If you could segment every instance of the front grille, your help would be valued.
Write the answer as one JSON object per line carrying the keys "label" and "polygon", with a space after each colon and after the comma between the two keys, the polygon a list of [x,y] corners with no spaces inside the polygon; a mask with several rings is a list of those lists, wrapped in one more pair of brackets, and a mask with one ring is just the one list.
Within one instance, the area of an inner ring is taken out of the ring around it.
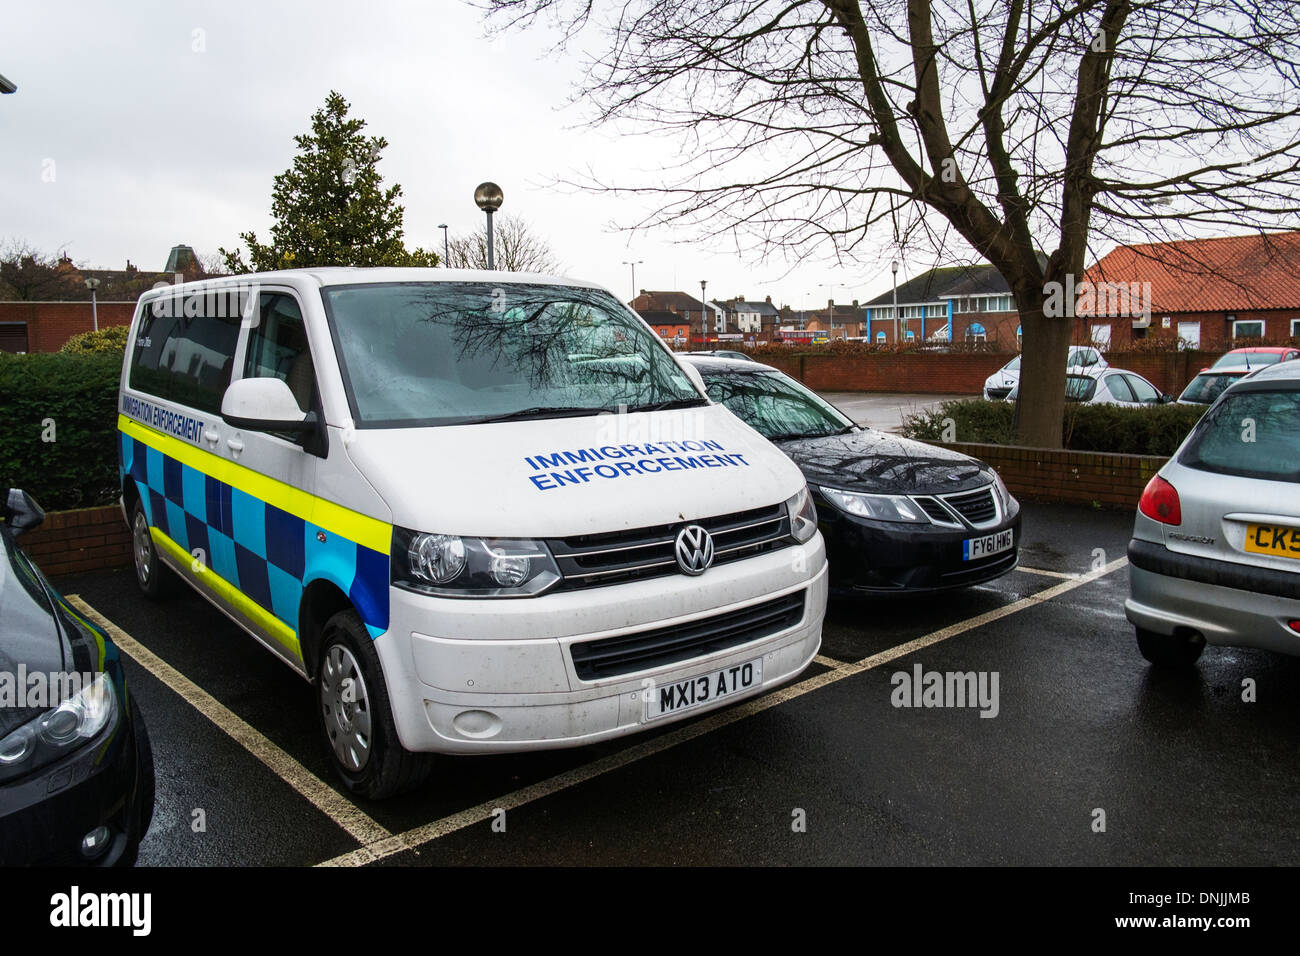
{"label": "front grille", "polygon": [[920,496],[913,499],[935,523],[956,524],[953,517],[934,497]]}
{"label": "front grille", "polygon": [[994,496],[993,487],[990,485],[973,492],[943,496],[944,501],[965,519],[975,525],[987,524],[997,519],[998,511]]}
{"label": "front grille", "polygon": [[1011,391],[1010,385],[1005,387],[991,387],[986,389],[987,397],[991,400],[1004,400]]}
{"label": "front grille", "polygon": [[571,645],[571,654],[577,675],[582,680],[591,681],[659,667],[700,657],[767,637],[798,624],[804,616],[805,592],[801,591],[774,600],[692,622]]}
{"label": "front grille", "polygon": [[546,540],[562,575],[561,589],[576,589],[681,573],[674,554],[675,537],[683,527],[694,523],[709,531],[713,539],[716,565],[784,547],[790,543],[789,519],[784,503],[773,506],[699,520],[625,531]]}

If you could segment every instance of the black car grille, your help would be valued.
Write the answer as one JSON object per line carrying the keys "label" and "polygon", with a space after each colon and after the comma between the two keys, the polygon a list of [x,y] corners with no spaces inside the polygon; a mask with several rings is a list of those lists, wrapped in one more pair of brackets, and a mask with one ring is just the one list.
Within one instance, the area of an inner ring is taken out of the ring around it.
{"label": "black car grille", "polygon": [[571,645],[571,654],[577,675],[582,680],[592,681],[663,666],[707,655],[769,636],[799,624],[804,615],[805,592],[801,591],[783,597],[711,617],[682,624]]}
{"label": "black car grille", "polygon": [[973,492],[943,496],[943,500],[969,522],[976,525],[985,524],[994,520],[998,513],[991,485]]}
{"label": "black car grille", "polygon": [[917,497],[913,499],[933,521],[948,524],[955,524],[952,516],[934,497]]}
{"label": "black car grille", "polygon": [[788,516],[784,503],[773,506],[699,520],[625,531],[546,540],[562,575],[561,588],[576,589],[681,573],[676,561],[674,550],[676,536],[683,527],[696,524],[709,531],[714,543],[715,565],[782,548],[791,542]]}
{"label": "black car grille", "polygon": [[1012,389],[1009,385],[1005,387],[991,387],[986,389],[987,397],[992,400],[1000,400],[1005,399]]}

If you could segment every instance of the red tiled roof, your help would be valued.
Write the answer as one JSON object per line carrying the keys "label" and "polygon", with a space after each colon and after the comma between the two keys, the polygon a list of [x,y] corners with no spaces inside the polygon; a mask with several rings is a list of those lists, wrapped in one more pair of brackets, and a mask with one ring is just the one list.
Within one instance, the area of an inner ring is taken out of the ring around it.
{"label": "red tiled roof", "polygon": [[1235,311],[1300,308],[1300,231],[1121,246],[1108,254],[1089,269],[1085,277],[1090,282],[1151,283],[1151,311],[1165,313]]}

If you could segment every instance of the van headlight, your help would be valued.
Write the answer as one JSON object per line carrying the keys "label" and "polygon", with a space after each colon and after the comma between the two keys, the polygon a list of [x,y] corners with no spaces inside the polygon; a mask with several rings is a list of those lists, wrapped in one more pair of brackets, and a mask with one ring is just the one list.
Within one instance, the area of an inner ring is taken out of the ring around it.
{"label": "van headlight", "polygon": [[408,590],[445,597],[525,597],[540,594],[560,580],[559,569],[544,542],[528,539],[481,538],[419,532],[394,527],[391,561],[392,583]]}
{"label": "van headlight", "polygon": [[94,738],[111,723],[116,712],[116,693],[111,679],[107,674],[99,673],[94,680],[55,706],[0,739],[0,781],[16,778],[54,761]]}
{"label": "van headlight", "polygon": [[880,521],[915,523],[928,523],[929,519],[919,507],[906,496],[896,495],[877,495],[848,492],[822,486],[821,493],[836,507],[849,514]]}
{"label": "van headlight", "polygon": [[805,485],[800,491],[785,502],[790,522],[791,534],[796,543],[805,543],[813,537],[817,530],[817,517],[815,505]]}

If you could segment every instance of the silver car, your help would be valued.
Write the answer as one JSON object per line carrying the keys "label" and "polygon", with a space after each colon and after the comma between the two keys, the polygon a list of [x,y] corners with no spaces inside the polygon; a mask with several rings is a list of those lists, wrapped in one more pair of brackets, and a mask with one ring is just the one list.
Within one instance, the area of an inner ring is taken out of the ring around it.
{"label": "silver car", "polygon": [[1206,644],[1253,647],[1300,656],[1300,364],[1283,364],[1262,369],[1225,390],[1142,494],[1129,547],[1130,597],[1125,603],[1126,617],[1135,625],[1139,650],[1152,664],[1188,667],[1197,660]]}

